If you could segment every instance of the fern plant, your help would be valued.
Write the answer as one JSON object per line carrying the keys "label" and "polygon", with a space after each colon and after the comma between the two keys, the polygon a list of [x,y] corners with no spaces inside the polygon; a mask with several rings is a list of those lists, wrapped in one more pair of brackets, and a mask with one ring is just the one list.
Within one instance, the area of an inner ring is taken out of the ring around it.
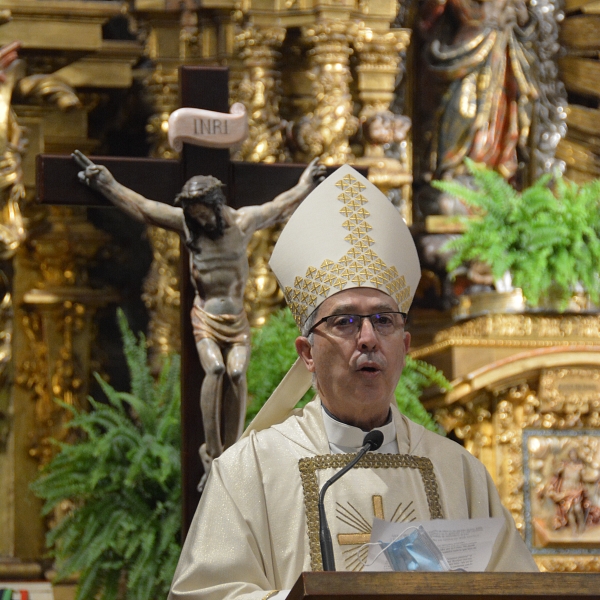
{"label": "fern plant", "polygon": [[566,180],[559,174],[546,174],[529,187],[519,193],[495,171],[466,159],[467,166],[474,179],[476,190],[452,181],[436,181],[433,185],[443,191],[461,199],[481,212],[483,217],[471,219],[465,218],[466,230],[462,236],[450,242],[445,249],[455,252],[447,267],[450,272],[464,262],[480,261],[488,264],[495,279],[501,279],[506,272],[510,272],[514,286],[521,288],[530,306],[535,307],[546,297],[553,296],[564,310],[574,292],[582,285],[594,302],[600,300],[600,279],[598,275],[600,260],[600,180],[595,180],[580,186]]}
{"label": "fern plant", "polygon": [[[247,414],[247,424],[251,421],[274,390],[297,357],[294,341],[298,335],[298,330],[290,310],[286,308],[272,315],[262,328],[252,331],[252,354],[247,374],[249,399]],[[440,371],[427,363],[407,356],[403,373],[395,393],[398,406],[401,412],[409,418],[431,430],[439,433],[439,428],[431,416],[425,409],[419,399],[425,389],[434,384],[443,389],[450,389],[450,384]],[[310,389],[297,405],[302,407],[313,397],[314,392]]]}
{"label": "fern plant", "polygon": [[148,364],[144,337],[138,341],[128,327],[124,315],[120,312],[119,321],[131,382],[131,393],[118,392],[98,376],[96,377],[108,400],[106,404],[89,399],[92,410],[87,412],[62,404],[73,415],[68,427],[81,434],[78,442],[73,444],[58,443],[60,451],[43,470],[39,479],[32,484],[33,491],[45,501],[43,512],[48,515],[66,500],[73,504],[73,509],[47,534],[47,542],[56,561],[59,580],[78,573],[77,600],[113,600],[123,597],[133,600],[166,597],[180,552],[181,505],[180,420],[179,357],[173,357],[166,361],[157,381],[153,379]]}

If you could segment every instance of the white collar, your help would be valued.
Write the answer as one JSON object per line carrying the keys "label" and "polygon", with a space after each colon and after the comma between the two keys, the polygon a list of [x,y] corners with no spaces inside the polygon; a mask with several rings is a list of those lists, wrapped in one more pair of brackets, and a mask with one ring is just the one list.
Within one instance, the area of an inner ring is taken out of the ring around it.
{"label": "white collar", "polygon": [[[329,415],[322,406],[322,412],[323,420],[331,451],[337,453],[355,452],[363,446],[363,440],[366,433],[359,428],[340,422]],[[393,417],[389,422],[382,426],[373,429],[383,432],[384,440],[382,445],[376,452],[382,453],[398,452],[398,448],[396,438],[396,428]],[[393,444],[392,448],[387,445]]]}

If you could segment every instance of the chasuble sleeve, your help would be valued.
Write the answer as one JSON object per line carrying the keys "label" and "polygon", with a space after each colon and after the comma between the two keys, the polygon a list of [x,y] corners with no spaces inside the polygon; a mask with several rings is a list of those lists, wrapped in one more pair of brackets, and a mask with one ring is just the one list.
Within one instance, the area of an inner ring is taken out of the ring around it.
{"label": "chasuble sleeve", "polygon": [[[418,439],[416,447],[412,449],[416,454],[428,456],[432,460],[443,506],[444,518],[453,519],[500,517],[504,519],[504,524],[499,534],[486,570],[498,572],[533,572],[538,571],[537,565],[516,527],[512,516],[502,503],[495,485],[488,471],[480,461],[457,443],[427,431],[411,423],[414,438]],[[421,435],[415,435],[418,427]]]}
{"label": "chasuble sleeve", "polygon": [[[184,544],[169,596],[169,600],[225,600],[231,598],[242,600],[262,600],[274,589],[268,533],[268,522],[261,485],[248,485],[249,478],[243,477],[242,468],[228,460],[225,476],[219,460],[215,460],[212,465],[209,481],[201,500]],[[240,505],[240,497],[246,500]]]}

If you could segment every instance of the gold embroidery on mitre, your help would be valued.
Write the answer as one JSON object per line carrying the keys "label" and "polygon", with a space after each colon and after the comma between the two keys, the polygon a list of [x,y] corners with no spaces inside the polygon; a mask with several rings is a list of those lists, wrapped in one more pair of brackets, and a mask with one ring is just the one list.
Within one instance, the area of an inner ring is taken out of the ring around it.
{"label": "gold embroidery on mitre", "polygon": [[365,207],[369,200],[361,192],[367,187],[349,173],[334,185],[343,191],[337,197],[344,204],[340,211],[345,219],[341,226],[350,233],[344,238],[352,247],[336,262],[330,259],[323,260],[319,268],[309,265],[304,276],[296,276],[293,286],[285,286],[284,293],[291,311],[299,327],[322,300],[348,286],[355,287],[370,285],[387,293],[395,299],[401,312],[407,312],[410,305],[411,290],[404,277],[398,273],[396,266],[388,267],[377,255],[371,247],[375,242],[368,233],[373,229],[366,219],[371,215]]}

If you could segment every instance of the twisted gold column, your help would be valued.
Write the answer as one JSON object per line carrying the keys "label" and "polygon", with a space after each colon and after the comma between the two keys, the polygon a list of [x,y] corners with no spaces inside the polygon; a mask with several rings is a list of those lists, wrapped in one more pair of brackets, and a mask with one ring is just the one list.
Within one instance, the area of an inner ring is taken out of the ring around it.
{"label": "twisted gold column", "polygon": [[242,31],[236,38],[236,44],[242,65],[241,78],[234,93],[234,100],[241,102],[246,106],[249,118],[249,136],[235,156],[237,160],[272,163],[284,161],[288,158],[284,149],[284,140],[279,113],[279,103],[281,95],[281,75],[277,68],[277,62],[280,57],[279,49],[285,37],[286,30],[281,27],[262,28],[251,26]]}
{"label": "twisted gold column", "polygon": [[146,127],[148,138],[152,146],[151,151],[151,156],[168,159],[177,158],[177,154],[170,146],[168,142],[168,119],[172,111],[179,107],[178,96],[178,66],[166,67],[159,63],[144,83],[151,103],[155,112],[150,118]]}
{"label": "twisted gold column", "polygon": [[[392,114],[389,108],[394,99],[394,92],[400,72],[402,56],[410,41],[411,30],[401,29],[380,32],[364,27],[359,30],[354,46],[358,56],[358,95],[362,105],[359,116],[363,128],[365,143],[363,156],[356,160],[356,164],[369,167],[369,179],[387,195],[394,190],[399,190],[401,198],[398,206],[405,220],[409,225],[412,221],[411,193],[412,171],[407,133],[411,123],[408,118]],[[392,144],[398,144],[400,159],[386,156],[386,150]]]}
{"label": "twisted gold column", "polygon": [[316,24],[304,27],[302,32],[304,39],[312,46],[308,53],[310,64],[309,77],[312,81],[312,92],[315,99],[314,110],[298,123],[295,137],[302,158],[306,161],[320,155],[324,163],[329,165],[342,164],[354,160],[348,139],[357,132],[358,120],[353,114],[353,103],[349,86],[352,79],[349,66],[349,58],[352,53],[350,42],[357,35],[358,27],[356,23],[338,20],[325,20]]}
{"label": "twisted gold column", "polygon": [[[155,369],[159,368],[160,357],[173,352],[180,352],[181,342],[180,309],[180,239],[177,233],[156,227],[147,227],[147,233],[153,254],[153,261],[144,282],[142,298],[149,312],[148,339],[152,364]],[[149,138],[152,143],[151,155],[160,158],[176,158],[177,154],[168,144],[168,120],[170,113],[178,107],[178,76],[177,67],[165,67],[159,64],[145,83],[155,112],[149,120],[147,127]]]}
{"label": "twisted gold column", "polygon": [[[287,32],[284,27],[261,27],[249,26],[236,36],[236,52],[239,62],[236,85],[232,88],[234,100],[245,104],[249,117],[249,135],[233,158],[250,162],[284,162],[288,157],[284,145],[284,139],[279,112],[279,104],[281,96],[281,75],[277,68],[277,63],[281,56],[279,50]],[[272,250],[281,230],[280,225],[255,232],[247,250],[250,270],[245,292],[245,309],[251,325],[257,327],[263,325],[270,314],[284,305],[282,293],[268,264]]]}

